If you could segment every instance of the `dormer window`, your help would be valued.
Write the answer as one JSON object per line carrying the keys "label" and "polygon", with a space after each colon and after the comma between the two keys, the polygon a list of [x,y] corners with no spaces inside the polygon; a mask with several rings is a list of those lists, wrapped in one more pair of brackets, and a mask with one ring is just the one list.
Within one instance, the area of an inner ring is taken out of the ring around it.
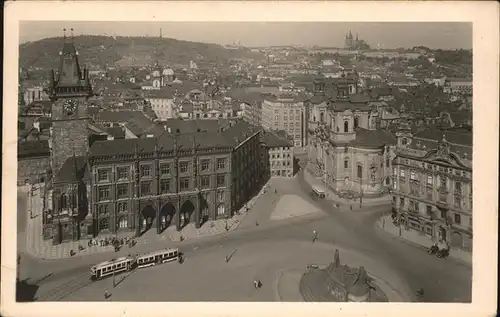
{"label": "dormer window", "polygon": [[349,123],[348,121],[344,121],[344,131],[345,133],[349,132]]}
{"label": "dormer window", "polygon": [[407,145],[408,141],[407,138],[403,138],[402,141],[402,145],[404,145],[402,146]]}

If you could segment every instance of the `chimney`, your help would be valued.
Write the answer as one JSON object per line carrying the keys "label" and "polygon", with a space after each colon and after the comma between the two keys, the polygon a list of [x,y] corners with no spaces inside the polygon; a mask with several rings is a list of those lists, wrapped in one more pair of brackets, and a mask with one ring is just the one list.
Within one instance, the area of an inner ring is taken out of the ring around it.
{"label": "chimney", "polygon": [[[171,128],[169,126],[167,129],[168,133],[171,133]],[[166,126],[165,125],[165,127],[166,127]]]}

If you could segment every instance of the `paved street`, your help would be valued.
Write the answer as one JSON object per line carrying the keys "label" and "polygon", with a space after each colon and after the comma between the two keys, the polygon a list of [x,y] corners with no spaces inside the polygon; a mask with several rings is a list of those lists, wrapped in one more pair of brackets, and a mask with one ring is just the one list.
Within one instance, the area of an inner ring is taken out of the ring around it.
{"label": "paved street", "polygon": [[[280,290],[277,284],[278,273],[281,268],[286,267],[304,272],[307,264],[314,263],[328,263],[332,261],[335,248],[333,244],[317,242],[313,244],[309,241],[290,241],[270,242],[264,241],[244,244],[235,249],[232,244],[211,247],[188,256],[186,261],[181,265],[177,263],[171,263],[151,268],[141,269],[129,275],[122,275],[115,277],[117,282],[123,280],[116,288],[112,287],[112,279],[98,281],[69,295],[65,300],[74,301],[101,301],[105,290],[112,294],[112,301],[278,301],[286,290]],[[380,275],[389,275],[391,279],[390,283],[396,285],[410,293],[403,281],[392,276],[382,264],[369,258],[347,250],[340,250],[341,259],[353,265],[364,265],[367,270],[376,272]],[[263,283],[262,289],[256,290],[253,285],[254,279],[260,279]],[[224,259],[225,255],[237,251],[227,264]],[[200,263],[211,264],[205,269],[200,269]],[[256,253],[261,259],[256,261]],[[288,288],[292,288],[298,285],[289,285]]]}
{"label": "paved street", "polygon": [[[449,258],[443,259],[428,255],[425,250],[399,240],[375,226],[375,222],[391,207],[381,205],[358,212],[342,212],[331,207],[331,201],[312,201],[309,195],[310,187],[301,174],[297,178],[273,180],[272,185],[277,189],[278,193],[271,191],[262,197],[243,220],[237,230],[227,234],[203,238],[195,241],[173,242],[154,242],[119,252],[143,252],[167,245],[177,245],[186,253],[189,260],[175,273],[175,279],[167,283],[173,288],[183,288],[186,292],[205,288],[212,298],[222,298],[230,293],[237,300],[244,297],[248,300],[265,300],[258,296],[264,296],[268,300],[276,300],[275,295],[252,295],[248,292],[253,291],[251,280],[247,282],[233,278],[241,271],[249,271],[248,267],[254,267],[247,277],[258,272],[267,272],[266,279],[276,275],[278,270],[288,268],[279,266],[294,266],[295,258],[282,257],[288,261],[274,262],[265,268],[271,254],[281,254],[298,253],[308,261],[313,251],[298,251],[297,243],[311,243],[312,230],[318,230],[321,243],[338,246],[342,249],[348,250],[377,262],[386,270],[392,271],[393,278],[405,281],[411,291],[424,288],[426,301],[440,302],[457,301],[467,302],[471,300],[471,268]],[[87,276],[89,267],[97,262],[109,259],[110,254],[94,254],[77,259],[51,260],[35,260],[25,256],[22,260],[22,270],[26,270],[33,279],[38,279],[50,273],[54,273],[42,283],[37,295],[41,297],[49,291],[73,280]],[[295,218],[280,220],[269,220],[270,215],[276,203],[281,195],[294,195],[324,211]],[[239,255],[245,254],[246,266],[229,270],[221,264],[225,264],[221,255],[214,251],[221,246],[226,250],[240,249]],[[126,300],[128,291],[140,289],[144,294],[157,293],[153,287],[142,286],[140,276],[147,280],[150,273],[139,273],[136,282],[134,274],[123,282],[122,298]],[[152,272],[162,272],[166,267],[151,268]],[[258,245],[269,245],[269,250],[256,247]],[[325,251],[326,259],[334,256]],[[259,226],[255,226],[255,218],[260,221]],[[149,279],[154,280],[155,275],[151,272]],[[202,282],[202,276],[211,276]],[[238,292],[236,286],[244,284]],[[83,293],[89,286],[78,291]],[[199,298],[208,298],[203,293]]]}

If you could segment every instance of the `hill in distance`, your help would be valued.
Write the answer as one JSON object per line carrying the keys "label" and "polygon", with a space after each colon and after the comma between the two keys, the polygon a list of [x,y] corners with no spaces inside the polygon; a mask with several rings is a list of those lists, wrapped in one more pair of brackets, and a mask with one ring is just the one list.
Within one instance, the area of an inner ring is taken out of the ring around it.
{"label": "hill in distance", "polygon": [[[153,64],[157,60],[163,66],[178,64],[187,65],[192,60],[196,62],[200,60],[207,62],[224,62],[230,59],[247,58],[260,60],[265,58],[262,54],[253,52],[245,48],[229,50],[218,44],[204,43],[185,41],[167,38],[147,37],[115,37],[87,35],[74,36],[73,41],[79,53],[81,62],[88,65],[105,67],[114,65],[119,66],[144,66]],[[59,60],[58,55],[64,41],[64,37],[53,37],[31,42],[24,43],[19,46],[20,52],[20,67],[49,69],[58,67]]]}

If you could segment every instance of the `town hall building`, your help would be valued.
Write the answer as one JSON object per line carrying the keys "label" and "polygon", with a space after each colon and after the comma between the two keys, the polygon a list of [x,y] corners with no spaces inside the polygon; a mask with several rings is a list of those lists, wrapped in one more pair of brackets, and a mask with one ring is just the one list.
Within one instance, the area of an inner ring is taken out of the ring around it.
{"label": "town hall building", "polygon": [[185,134],[166,132],[156,137],[141,139],[120,139],[89,142],[89,129],[88,100],[93,94],[88,70],[80,66],[79,57],[72,40],[66,39],[60,54],[60,64],[57,72],[52,71],[49,92],[52,108],[52,130],[49,142],[51,157],[50,173],[45,187],[43,217],[43,239],[52,239],[54,244],[132,230],[138,236],[152,228],[159,234],[172,224],[179,230],[193,222],[197,228],[210,219],[230,218],[258,190],[260,170],[260,129],[242,121],[238,121],[216,131]]}

